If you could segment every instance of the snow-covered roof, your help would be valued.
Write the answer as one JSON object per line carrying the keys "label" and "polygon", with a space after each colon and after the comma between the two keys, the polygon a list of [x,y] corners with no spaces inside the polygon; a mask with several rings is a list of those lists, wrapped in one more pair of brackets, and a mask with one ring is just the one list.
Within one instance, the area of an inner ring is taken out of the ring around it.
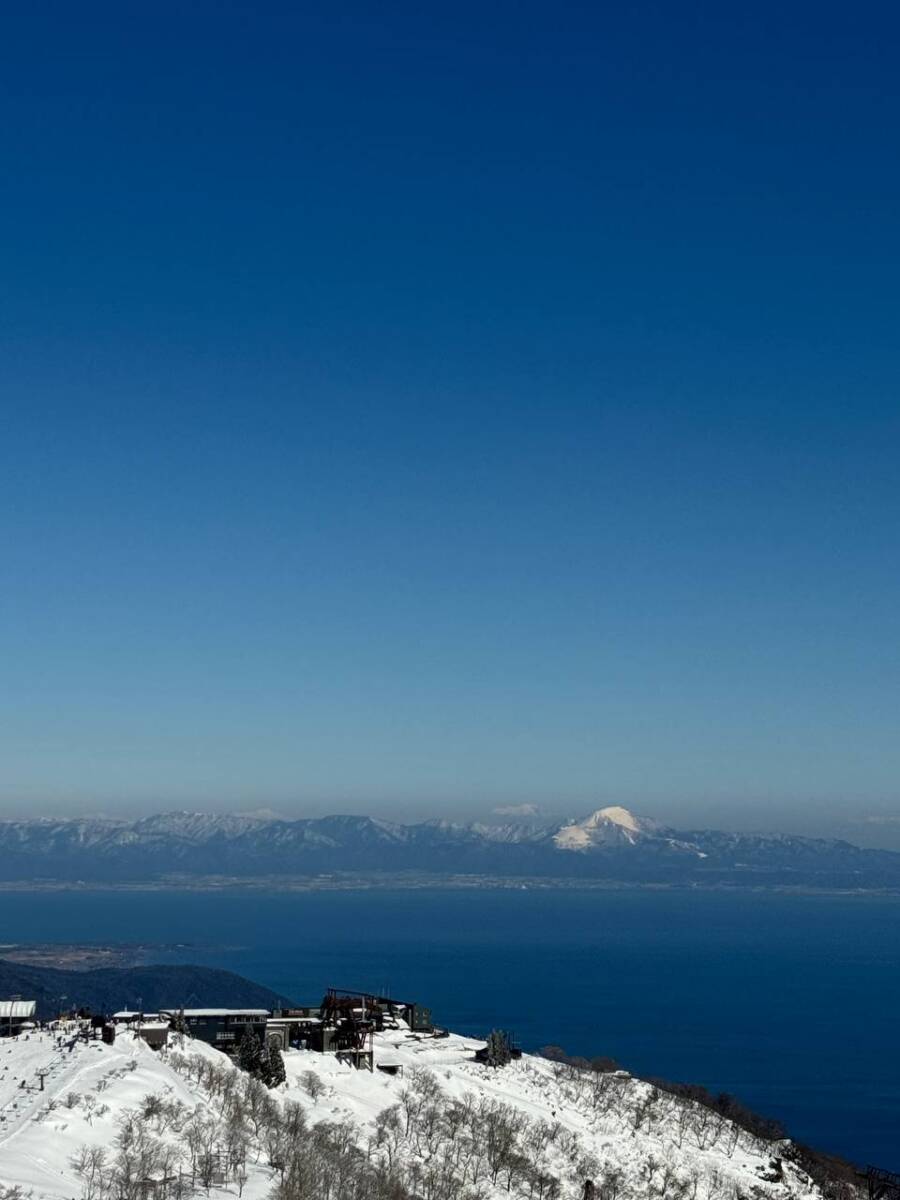
{"label": "snow-covered roof", "polygon": [[179,1010],[181,1009],[166,1008],[159,1011],[168,1016],[172,1016],[182,1012],[185,1017],[214,1017],[247,1016],[265,1018],[270,1015],[267,1009],[256,1009],[200,1008]]}
{"label": "snow-covered roof", "polygon": [[156,1012],[151,1013],[140,1010],[122,1010],[113,1014],[113,1020],[134,1020],[141,1016],[146,1020],[159,1016]]}
{"label": "snow-covered roof", "polygon": [[37,1003],[33,1000],[0,1000],[0,1021],[14,1019],[26,1019],[34,1016]]}

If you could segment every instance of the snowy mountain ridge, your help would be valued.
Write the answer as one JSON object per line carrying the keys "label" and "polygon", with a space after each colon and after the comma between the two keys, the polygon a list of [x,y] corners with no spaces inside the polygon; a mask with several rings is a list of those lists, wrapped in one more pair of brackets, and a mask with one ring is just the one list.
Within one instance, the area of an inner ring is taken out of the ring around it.
{"label": "snowy mountain ridge", "polygon": [[0,1182],[36,1200],[102,1200],[117,1189],[128,1200],[141,1194],[128,1180],[171,1180],[155,1196],[203,1194],[209,1197],[286,1200],[502,1200],[582,1200],[589,1180],[596,1200],[821,1200],[834,1193],[814,1182],[788,1142],[764,1140],[692,1101],[671,1095],[621,1072],[598,1074],[526,1055],[497,1070],[472,1060],[480,1041],[465,1037],[423,1038],[402,1027],[375,1035],[375,1071],[358,1071],[328,1055],[299,1050],[284,1053],[286,1083],[271,1091],[237,1069],[225,1055],[203,1043],[178,1036],[166,1050],[154,1052],[132,1033],[120,1034],[114,1045],[75,1041],[70,1052],[49,1032],[0,1041]]}
{"label": "snowy mountain ridge", "polygon": [[164,813],[127,821],[104,818],[0,820],[0,881],[66,880],[111,883],[205,876],[240,878],[367,873],[420,873],[490,877],[534,877],[700,885],[807,886],[848,889],[900,888],[900,852],[861,849],[847,842],[830,839],[668,828],[613,804],[583,818],[547,824],[533,817],[462,823],[439,819],[407,824],[351,814],[289,820],[265,814]]}

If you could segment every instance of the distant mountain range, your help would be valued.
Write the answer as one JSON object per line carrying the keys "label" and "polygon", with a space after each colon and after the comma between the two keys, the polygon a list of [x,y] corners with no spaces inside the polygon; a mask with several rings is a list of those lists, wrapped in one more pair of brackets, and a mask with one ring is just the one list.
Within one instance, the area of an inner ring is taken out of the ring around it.
{"label": "distant mountain range", "polygon": [[102,819],[0,821],[0,882],[156,883],[210,877],[241,879],[311,877],[340,874],[557,878],[651,884],[784,886],[867,889],[900,888],[900,852],[862,849],[844,841],[791,836],[676,830],[635,816],[622,807],[606,807],[579,821],[548,825],[535,820],[462,824],[439,820],[406,825],[355,815],[293,820],[264,817],[171,812],[131,821]]}
{"label": "distant mountain range", "polygon": [[173,965],[152,965],[127,968],[102,968],[83,971],[34,966],[0,959],[0,996],[18,996],[36,1000],[38,1018],[48,1018],[71,1007],[87,1007],[98,1014],[127,1009],[151,1012],[162,1006],[202,1007],[207,1006],[266,1008],[290,1007],[294,1002],[261,985],[230,972],[206,967]]}

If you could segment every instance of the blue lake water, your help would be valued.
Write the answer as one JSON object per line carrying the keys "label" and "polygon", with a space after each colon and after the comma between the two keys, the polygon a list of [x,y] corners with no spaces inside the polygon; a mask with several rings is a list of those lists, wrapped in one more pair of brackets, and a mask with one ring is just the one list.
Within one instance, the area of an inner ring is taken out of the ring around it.
{"label": "blue lake water", "polygon": [[432,1005],[437,1022],[477,1035],[496,1025],[512,1029],[527,1050],[555,1042],[573,1053],[610,1055],[640,1073],[696,1082],[734,1093],[755,1109],[780,1118],[795,1137],[854,1159],[900,1169],[900,900],[892,898],[640,891],[522,891],[353,891],[329,893],[8,893],[0,898],[0,941],[191,942],[190,949],[165,958],[226,967],[304,1002],[317,1001],[327,985],[382,990]]}

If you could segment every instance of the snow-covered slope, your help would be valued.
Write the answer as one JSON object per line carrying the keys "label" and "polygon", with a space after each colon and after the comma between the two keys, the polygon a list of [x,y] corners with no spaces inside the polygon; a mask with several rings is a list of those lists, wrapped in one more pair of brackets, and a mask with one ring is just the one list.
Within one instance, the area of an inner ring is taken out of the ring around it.
{"label": "snow-covered slope", "polygon": [[[556,1196],[580,1200],[587,1178],[618,1199],[686,1196],[698,1200],[752,1196],[760,1200],[820,1200],[821,1194],[804,1172],[785,1158],[786,1144],[762,1141],[723,1120],[622,1073],[597,1076],[527,1055],[497,1070],[472,1061],[480,1043],[457,1035],[439,1039],[414,1035],[403,1029],[376,1035],[375,1063],[399,1073],[357,1071],[329,1057],[301,1050],[284,1054],[288,1082],[271,1093],[278,1112],[305,1115],[313,1139],[316,1127],[366,1152],[357,1158],[373,1170],[384,1164],[405,1171],[406,1195],[466,1197]],[[94,1042],[61,1051],[50,1033],[34,1035],[0,1043],[0,1182],[25,1188],[37,1200],[67,1200],[88,1194],[75,1163],[91,1147],[111,1153],[131,1114],[143,1110],[130,1129],[171,1149],[168,1171],[189,1170],[188,1129],[205,1128],[217,1146],[232,1143],[236,1118],[249,1147],[241,1187],[246,1200],[260,1200],[272,1192],[290,1148],[254,1127],[253,1097],[239,1094],[249,1080],[218,1051],[190,1039],[157,1055],[130,1034],[120,1035],[113,1047]],[[211,1196],[239,1195],[237,1180],[209,1188]],[[37,1071],[47,1071],[44,1092],[36,1091]],[[499,1150],[498,1129],[508,1141]],[[433,1189],[439,1175],[445,1191]]]}
{"label": "snow-covered slope", "polygon": [[652,830],[651,824],[636,817],[625,808],[618,806],[612,806],[598,810],[582,821],[563,826],[555,835],[554,842],[560,850],[582,850],[600,846],[634,845]]}

